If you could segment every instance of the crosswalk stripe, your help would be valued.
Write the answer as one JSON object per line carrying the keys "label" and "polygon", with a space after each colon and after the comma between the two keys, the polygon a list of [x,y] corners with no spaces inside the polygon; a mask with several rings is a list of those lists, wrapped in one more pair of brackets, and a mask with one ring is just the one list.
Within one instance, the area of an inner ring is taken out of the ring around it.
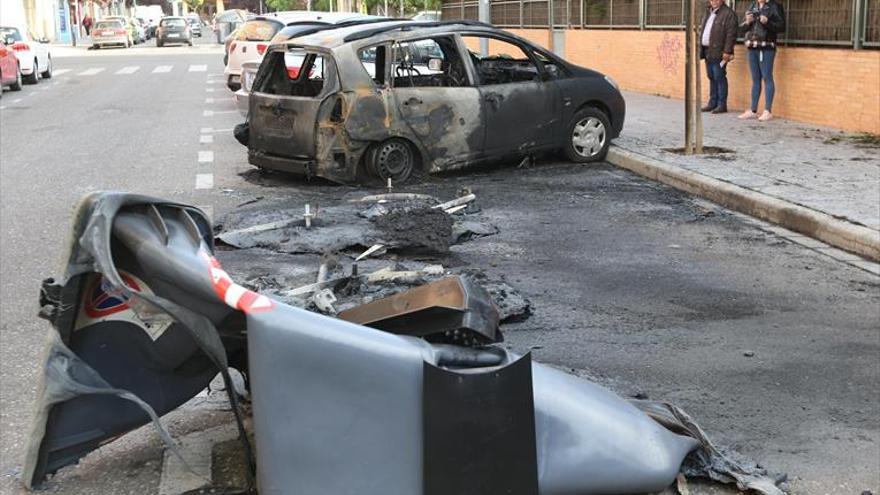
{"label": "crosswalk stripe", "polygon": [[69,72],[73,69],[54,69],[52,74],[56,76],[61,75]]}
{"label": "crosswalk stripe", "polygon": [[213,188],[214,183],[214,179],[213,174],[207,173],[209,174],[196,174],[196,180],[195,189],[209,189]]}
{"label": "crosswalk stripe", "polygon": [[201,64],[203,65],[190,65],[188,71],[191,72],[205,72],[207,69],[207,65]]}
{"label": "crosswalk stripe", "polygon": [[140,69],[140,67],[138,66],[127,66],[115,72],[115,74],[132,74]]}
{"label": "crosswalk stripe", "polygon": [[90,76],[95,75],[105,70],[105,68],[101,67],[97,67],[99,68],[90,68],[77,74],[79,76]]}
{"label": "crosswalk stripe", "polygon": [[174,66],[168,65],[162,65],[155,67],[152,73],[167,73],[171,71],[173,67]]}

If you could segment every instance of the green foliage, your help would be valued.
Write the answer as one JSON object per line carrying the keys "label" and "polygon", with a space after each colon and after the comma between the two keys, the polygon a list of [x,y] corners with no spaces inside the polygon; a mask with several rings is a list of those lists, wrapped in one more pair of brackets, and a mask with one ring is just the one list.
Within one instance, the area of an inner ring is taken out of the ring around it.
{"label": "green foliage", "polygon": [[279,11],[292,10],[305,10],[305,0],[265,0],[266,6],[273,10]]}
{"label": "green foliage", "polygon": [[[442,0],[404,0],[404,13],[400,14],[400,0],[388,0],[389,16],[410,17],[424,10],[440,10]],[[384,13],[385,0],[352,0],[352,10],[354,11],[372,14],[380,14]],[[306,10],[306,0],[265,0],[267,6],[272,10]],[[316,11],[331,11],[331,1],[334,10],[338,10],[342,0],[312,0],[312,9]]]}
{"label": "green foliage", "polygon": [[204,6],[205,0],[184,0],[184,2],[187,6],[189,10],[193,12],[197,12],[201,11],[202,7]]}

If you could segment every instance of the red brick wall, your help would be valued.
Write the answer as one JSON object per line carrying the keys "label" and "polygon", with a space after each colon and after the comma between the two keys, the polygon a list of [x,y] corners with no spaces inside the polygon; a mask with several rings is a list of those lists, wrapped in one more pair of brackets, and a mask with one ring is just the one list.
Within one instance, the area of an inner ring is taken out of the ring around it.
{"label": "red brick wall", "polygon": [[[880,51],[829,48],[782,47],[777,54],[774,73],[777,88],[773,111],[776,116],[850,130],[880,134]],[[567,30],[565,42],[565,58],[571,62],[598,70],[612,77],[626,90],[679,98],[684,95],[684,33],[680,31],[588,30]],[[750,77],[744,47],[738,46],[728,72],[730,85],[729,107],[738,111],[750,105]],[[510,31],[543,46],[548,46],[549,32],[543,29],[511,29]],[[704,102],[709,95],[703,74]]]}

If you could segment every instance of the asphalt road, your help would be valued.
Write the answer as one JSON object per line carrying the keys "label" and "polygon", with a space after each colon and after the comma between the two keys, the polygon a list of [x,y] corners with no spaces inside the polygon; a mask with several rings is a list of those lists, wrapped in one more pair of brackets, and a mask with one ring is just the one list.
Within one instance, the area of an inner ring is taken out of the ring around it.
{"label": "asphalt road", "polygon": [[[688,410],[717,441],[792,477],[797,494],[880,492],[880,379],[880,278],[784,238],[758,223],[603,164],[587,167],[547,161],[524,170],[514,165],[440,177],[409,190],[451,198],[462,185],[473,188],[485,213],[501,228],[500,234],[458,246],[443,263],[469,264],[503,276],[532,300],[536,312],[526,321],[505,327],[507,345],[518,351],[532,350],[534,358],[591,377],[623,394],[673,401]],[[325,205],[354,191],[350,188],[253,172],[230,130],[240,120],[222,77],[221,50],[203,40],[196,47],[102,51],[67,50],[54,61],[58,76],[17,93],[5,92],[0,103],[0,232],[0,418],[0,492],[18,493],[21,455],[27,437],[46,324],[36,318],[39,282],[57,271],[73,206],[83,194],[102,189],[130,190],[208,207],[218,216],[241,203],[259,199],[267,208],[318,199]],[[158,493],[162,449],[151,430],[140,429],[86,457],[80,465],[63,470],[49,484],[49,491],[63,493]],[[227,422],[229,414],[209,407],[178,411],[165,418],[177,436]]]}

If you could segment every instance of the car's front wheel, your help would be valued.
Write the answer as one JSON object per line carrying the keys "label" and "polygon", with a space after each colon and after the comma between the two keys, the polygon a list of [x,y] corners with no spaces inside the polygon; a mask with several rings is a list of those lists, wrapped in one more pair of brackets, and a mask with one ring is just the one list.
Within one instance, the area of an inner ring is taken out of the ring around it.
{"label": "car's front wheel", "polygon": [[51,57],[47,57],[47,66],[45,70],[41,73],[42,78],[46,79],[50,79],[52,77],[53,73],[52,62]]}
{"label": "car's front wheel", "polygon": [[37,84],[39,77],[39,69],[37,60],[35,59],[33,62],[33,68],[32,73],[23,77],[24,84]]}
{"label": "car's front wheel", "polygon": [[567,157],[572,161],[580,163],[598,161],[605,158],[610,144],[610,123],[606,114],[598,108],[592,107],[586,107],[575,113],[568,127],[567,141],[564,150]]}

